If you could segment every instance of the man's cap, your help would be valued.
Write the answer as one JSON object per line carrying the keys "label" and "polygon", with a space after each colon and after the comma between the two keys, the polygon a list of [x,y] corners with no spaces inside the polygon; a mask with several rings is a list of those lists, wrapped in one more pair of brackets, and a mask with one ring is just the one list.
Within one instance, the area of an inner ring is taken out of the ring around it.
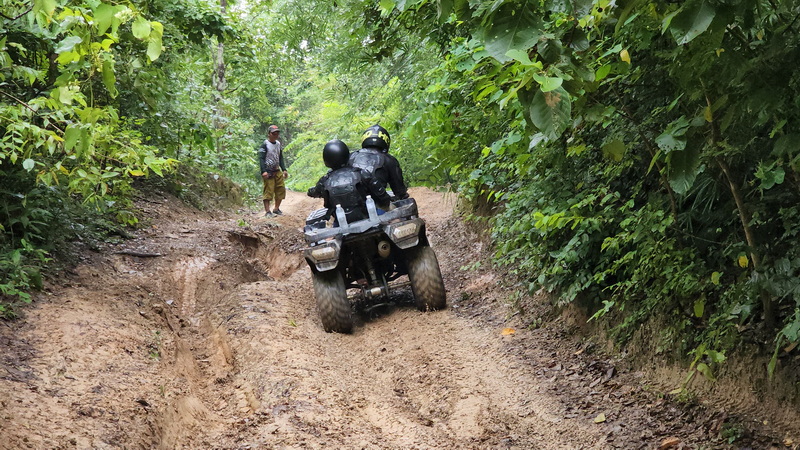
{"label": "man's cap", "polygon": [[280,131],[278,126],[274,125],[271,125],[270,127],[269,125],[268,132],[271,133]]}

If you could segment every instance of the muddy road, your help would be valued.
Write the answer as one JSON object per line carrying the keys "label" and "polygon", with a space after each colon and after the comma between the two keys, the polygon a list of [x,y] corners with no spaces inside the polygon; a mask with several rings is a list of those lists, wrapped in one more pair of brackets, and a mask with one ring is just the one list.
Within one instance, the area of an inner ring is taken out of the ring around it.
{"label": "muddy road", "polygon": [[[425,314],[414,309],[410,291],[396,295],[392,303],[360,305],[353,335],[325,334],[317,318],[310,274],[299,252],[304,245],[300,229],[306,214],[320,203],[295,192],[281,205],[286,215],[268,220],[251,211],[198,212],[166,196],[152,196],[140,202],[150,220],[135,238],[82,255],[83,263],[59,280],[52,280],[21,320],[0,325],[0,448],[160,448],[164,449],[259,448],[434,449],[472,448],[567,449],[737,447],[723,434],[731,413],[672,401],[640,373],[625,371],[624,364],[594,352],[592,343],[570,335],[586,318],[549,317],[543,300],[538,320],[535,306],[524,322],[509,305],[512,297],[501,275],[489,270],[482,236],[469,231],[453,213],[454,197],[422,189],[413,189],[444,275],[449,309]],[[767,447],[788,437],[750,433],[749,445]],[[749,431],[747,419],[737,417],[735,422]]]}

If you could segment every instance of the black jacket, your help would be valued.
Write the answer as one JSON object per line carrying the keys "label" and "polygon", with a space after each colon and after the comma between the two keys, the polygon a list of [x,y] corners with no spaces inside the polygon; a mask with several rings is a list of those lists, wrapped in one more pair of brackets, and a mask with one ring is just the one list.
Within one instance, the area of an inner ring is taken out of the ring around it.
{"label": "black jacket", "polygon": [[324,199],[324,206],[328,211],[325,218],[329,218],[335,214],[336,205],[340,203],[349,222],[363,219],[367,217],[366,202],[367,195],[371,195],[377,206],[387,210],[390,198],[382,184],[368,172],[355,168],[345,166],[330,171],[319,180],[316,185],[308,190],[307,196]]}
{"label": "black jacket", "polygon": [[370,173],[381,182],[384,188],[388,185],[397,199],[404,199],[408,197],[407,187],[404,181],[402,171],[399,163],[395,157],[376,148],[364,148],[352,153],[349,160],[349,165]]}

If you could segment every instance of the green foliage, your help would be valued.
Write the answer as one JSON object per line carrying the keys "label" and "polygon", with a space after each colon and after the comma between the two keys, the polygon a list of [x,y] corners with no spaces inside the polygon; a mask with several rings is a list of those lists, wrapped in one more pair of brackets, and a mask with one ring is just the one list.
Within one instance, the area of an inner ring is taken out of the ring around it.
{"label": "green foliage", "polygon": [[712,360],[699,349],[729,349],[735,345],[741,328],[752,327],[778,337],[778,342],[797,342],[800,317],[790,313],[798,307],[797,289],[800,176],[794,129],[798,124],[800,78],[785,62],[799,58],[799,2],[734,2],[707,0],[678,3],[651,0],[624,2],[511,2],[476,1],[443,22],[427,13],[428,1],[383,7],[424,23],[421,27],[438,26],[452,36],[440,65],[430,70],[415,98],[418,105],[406,122],[409,136],[425,143],[431,164],[444,170],[444,179],[477,204],[488,200],[498,261],[513,267],[533,291],[542,287],[554,293],[560,303],[579,301],[596,309],[593,318],[607,320],[621,343],[628,341],[643,322],[667,323],[657,349],[677,349],[673,356],[702,355],[692,367],[711,377]]}
{"label": "green foliage", "polygon": [[[208,145],[201,122],[189,123],[190,132],[179,133],[177,146],[155,146],[162,133],[150,134],[154,130],[171,129],[168,120],[182,120],[176,113],[167,118],[156,109],[158,98],[149,95],[165,92],[146,83],[166,79],[161,65],[165,39],[184,40],[170,21],[167,28],[138,5],[126,3],[36,1],[31,4],[4,4],[0,25],[0,161],[3,180],[0,184],[0,277],[2,314],[14,314],[14,299],[29,301],[30,291],[41,287],[41,274],[52,255],[63,251],[70,238],[83,238],[88,231],[99,226],[112,229],[122,225],[135,225],[138,219],[131,207],[132,183],[138,178],[163,175],[175,169],[180,152],[173,150],[171,159],[161,150],[196,145]],[[207,10],[192,19],[215,18],[200,28],[187,17],[178,26],[191,26],[194,32],[218,36],[228,32],[219,15]],[[166,11],[183,11],[205,7],[188,2],[180,5],[171,2]],[[148,127],[148,121],[157,121],[156,127]],[[109,217],[117,224],[105,223]]]}

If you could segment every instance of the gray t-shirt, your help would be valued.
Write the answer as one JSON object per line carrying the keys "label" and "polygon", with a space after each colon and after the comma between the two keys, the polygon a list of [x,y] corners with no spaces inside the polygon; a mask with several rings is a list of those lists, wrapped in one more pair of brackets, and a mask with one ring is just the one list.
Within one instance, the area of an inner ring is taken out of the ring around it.
{"label": "gray t-shirt", "polygon": [[276,140],[274,144],[268,140],[265,140],[264,145],[266,147],[266,151],[264,154],[264,161],[266,170],[270,171],[274,171],[279,169],[280,157],[281,146],[281,142]]}

